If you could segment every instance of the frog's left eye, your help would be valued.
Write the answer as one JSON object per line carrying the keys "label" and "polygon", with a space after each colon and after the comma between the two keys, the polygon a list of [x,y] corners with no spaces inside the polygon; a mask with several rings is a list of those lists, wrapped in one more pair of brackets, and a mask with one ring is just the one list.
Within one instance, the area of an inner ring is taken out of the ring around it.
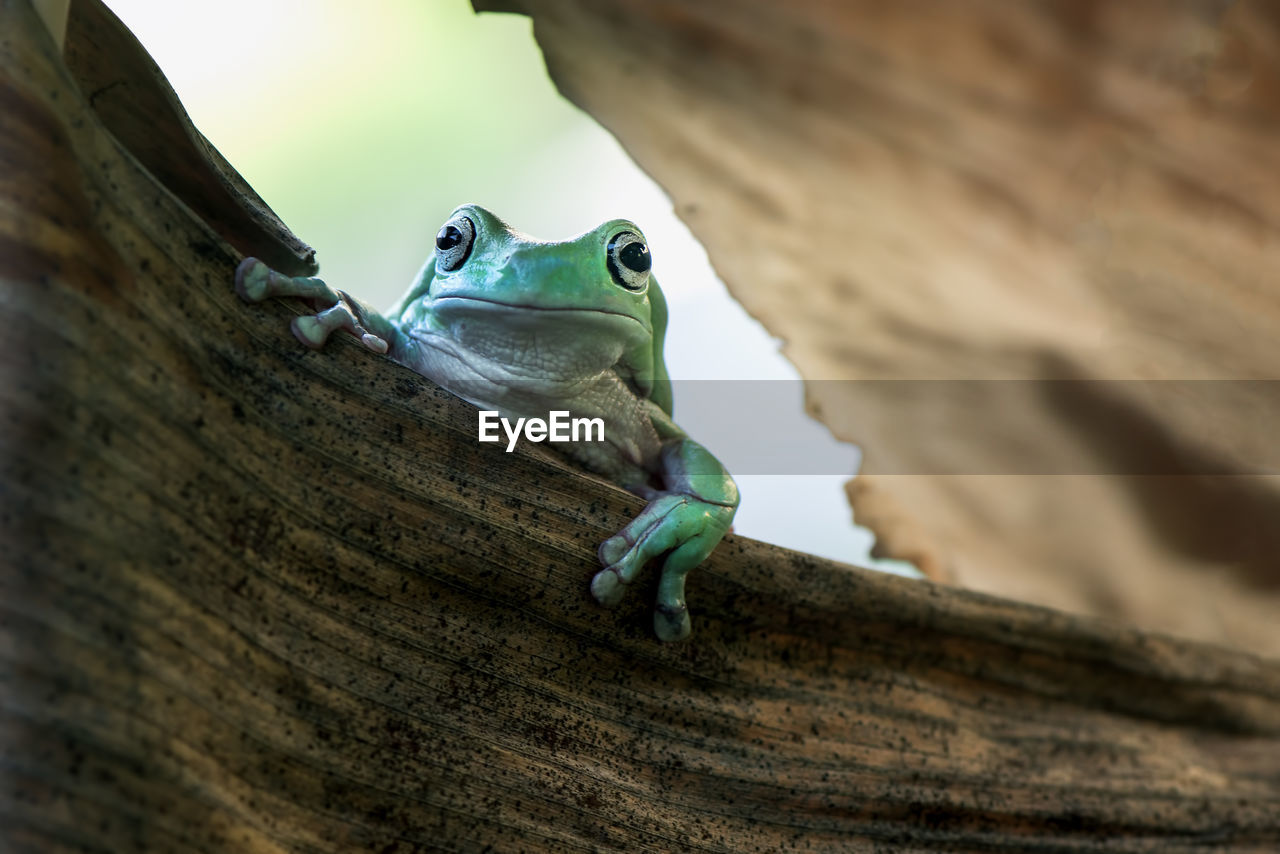
{"label": "frog's left eye", "polygon": [[476,229],[473,221],[467,216],[457,216],[444,224],[436,235],[436,265],[438,269],[447,272],[455,271],[465,263],[471,253],[475,240]]}
{"label": "frog's left eye", "polygon": [[651,263],[651,257],[648,247],[641,236],[633,232],[628,231],[617,234],[609,241],[607,249],[607,265],[610,273],[615,282],[623,287],[636,292],[642,291],[647,285]]}

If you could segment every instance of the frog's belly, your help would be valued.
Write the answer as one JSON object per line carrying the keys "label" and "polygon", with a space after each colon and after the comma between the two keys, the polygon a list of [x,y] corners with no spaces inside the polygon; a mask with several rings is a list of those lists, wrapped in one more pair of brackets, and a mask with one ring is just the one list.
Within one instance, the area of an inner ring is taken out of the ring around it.
{"label": "frog's belly", "polygon": [[[552,442],[550,447],[590,469],[628,488],[643,487],[660,468],[661,441],[648,414],[649,403],[639,397],[611,370],[588,377],[564,378],[519,375],[501,365],[458,352],[444,340],[433,346],[418,338],[418,345],[403,353],[396,353],[397,360],[483,410],[496,410],[513,424],[517,418],[539,418],[549,422],[552,411],[568,412],[570,419],[600,419],[605,427],[603,441]],[[589,429],[578,434],[598,435]]]}

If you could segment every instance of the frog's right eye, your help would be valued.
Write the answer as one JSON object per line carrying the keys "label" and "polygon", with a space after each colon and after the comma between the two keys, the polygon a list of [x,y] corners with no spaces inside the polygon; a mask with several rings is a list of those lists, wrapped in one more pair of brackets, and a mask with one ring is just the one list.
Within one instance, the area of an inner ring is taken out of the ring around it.
{"label": "frog's right eye", "polygon": [[475,240],[476,231],[474,223],[469,217],[460,215],[453,218],[443,225],[436,236],[436,267],[445,272],[451,272],[460,268],[470,256]]}
{"label": "frog's right eye", "polygon": [[648,282],[651,265],[651,257],[647,246],[641,236],[633,232],[625,231],[614,236],[607,245],[606,265],[614,281],[628,290],[639,293],[644,291]]}

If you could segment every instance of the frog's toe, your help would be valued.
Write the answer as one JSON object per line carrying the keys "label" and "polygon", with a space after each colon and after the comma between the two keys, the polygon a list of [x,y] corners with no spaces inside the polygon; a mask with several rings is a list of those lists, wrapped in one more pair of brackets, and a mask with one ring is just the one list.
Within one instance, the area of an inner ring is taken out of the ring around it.
{"label": "frog's toe", "polygon": [[320,349],[326,341],[331,331],[328,327],[323,324],[316,316],[305,315],[294,318],[290,324],[290,328],[297,339],[306,346],[312,349]]}
{"label": "frog's toe", "polygon": [[607,567],[620,563],[635,547],[635,543],[628,538],[625,531],[602,542],[598,549],[598,558],[601,564]]}
{"label": "frog's toe", "polygon": [[380,354],[386,354],[389,348],[386,340],[378,336],[371,333],[366,332],[361,335],[361,341],[367,349]]}
{"label": "frog's toe", "polygon": [[624,596],[626,587],[634,580],[648,559],[639,545],[631,539],[627,528],[618,534],[602,542],[598,549],[598,560],[605,567],[594,576],[591,586],[593,595],[600,604],[609,607],[617,605]]}
{"label": "frog's toe", "polygon": [[691,621],[686,604],[681,600],[678,604],[672,604],[658,603],[654,613],[654,625],[655,633],[662,642],[674,642],[683,640],[691,635]]}
{"label": "frog's toe", "polygon": [[721,534],[715,528],[697,534],[672,551],[665,560],[660,580],[654,618],[655,632],[661,640],[668,642],[683,640],[691,634],[691,623],[685,596],[685,584],[688,573],[704,559],[720,540]]}
{"label": "frog's toe", "polygon": [[591,583],[591,591],[594,598],[602,605],[606,607],[614,607],[620,603],[625,593],[626,584],[618,570],[611,566],[597,572]]}
{"label": "frog's toe", "polygon": [[270,276],[272,271],[266,264],[253,257],[246,257],[237,268],[235,276],[235,290],[238,296],[246,302],[252,303],[261,302],[270,296]]}

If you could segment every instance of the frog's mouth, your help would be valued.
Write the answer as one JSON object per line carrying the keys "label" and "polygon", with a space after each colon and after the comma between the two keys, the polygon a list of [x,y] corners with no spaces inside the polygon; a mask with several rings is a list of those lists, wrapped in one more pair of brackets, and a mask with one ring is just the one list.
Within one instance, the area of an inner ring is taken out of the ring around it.
{"label": "frog's mouth", "polygon": [[605,308],[562,307],[504,302],[487,298],[454,295],[438,298],[432,303],[431,322],[406,333],[424,345],[464,364],[467,370],[484,375],[500,385],[515,376],[541,384],[551,382],[555,388],[595,377],[617,365],[624,354],[652,340],[650,329],[642,319]]}
{"label": "frog's mouth", "polygon": [[546,323],[549,317],[557,316],[571,322],[579,320],[597,324],[606,317],[606,322],[615,323],[619,320],[628,322],[648,334],[652,333],[650,325],[632,315],[600,308],[560,307],[505,302],[484,297],[450,295],[437,297],[432,304],[438,314],[469,311],[501,313],[510,318],[531,315],[528,322],[535,324]]}

